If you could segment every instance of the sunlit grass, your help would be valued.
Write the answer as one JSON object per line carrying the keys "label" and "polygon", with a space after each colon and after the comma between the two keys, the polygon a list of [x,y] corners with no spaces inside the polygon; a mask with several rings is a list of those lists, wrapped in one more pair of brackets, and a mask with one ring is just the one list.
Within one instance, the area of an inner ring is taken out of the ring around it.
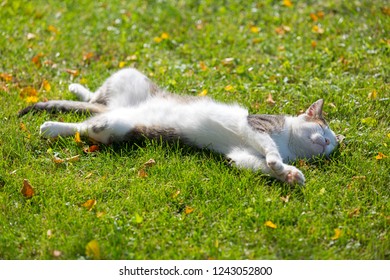
{"label": "sunlit grass", "polygon": [[[0,259],[79,259],[88,258],[119,259],[386,259],[390,257],[389,222],[389,157],[376,158],[380,153],[390,157],[389,99],[390,49],[388,4],[384,1],[293,1],[290,8],[281,1],[228,1],[223,5],[208,1],[115,1],[105,4],[95,1],[3,1],[0,11],[0,96],[1,100],[0,127]],[[178,94],[205,94],[218,100],[243,104],[253,113],[297,114],[318,98],[325,98],[326,117],[334,131],[346,138],[330,158],[295,163],[305,174],[308,183],[303,187],[289,187],[264,175],[232,167],[219,155],[186,147],[147,141],[141,145],[101,146],[99,151],[87,154],[82,150],[90,144],[86,138],[79,144],[71,138],[48,141],[39,137],[38,128],[46,120],[80,121],[88,117],[65,114],[30,114],[18,119],[17,111],[28,105],[28,96],[41,100],[73,98],[67,89],[69,82],[80,82],[95,90],[111,73],[122,67],[137,67],[158,84]],[[36,192],[30,200],[19,192],[27,178]],[[87,254],[86,246],[93,239],[99,248],[99,256]],[[145,169],[147,176],[140,176],[139,171],[151,157],[157,164]],[[53,157],[70,158],[79,155],[79,161],[55,163]],[[91,198],[97,203],[89,210],[82,205]],[[270,93],[276,105],[265,102]]]}

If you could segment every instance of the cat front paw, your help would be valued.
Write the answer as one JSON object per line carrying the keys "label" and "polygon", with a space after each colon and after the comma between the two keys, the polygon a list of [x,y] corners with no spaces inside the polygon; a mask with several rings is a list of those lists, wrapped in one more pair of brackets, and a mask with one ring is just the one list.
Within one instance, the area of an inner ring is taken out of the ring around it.
{"label": "cat front paw", "polygon": [[284,181],[287,183],[291,185],[296,185],[296,184],[300,185],[304,185],[305,183],[305,178],[303,174],[300,170],[293,166],[287,166],[287,168],[285,170]]}
{"label": "cat front paw", "polygon": [[40,126],[40,135],[45,138],[54,138],[59,136],[60,134],[60,126],[57,122],[47,121]]}

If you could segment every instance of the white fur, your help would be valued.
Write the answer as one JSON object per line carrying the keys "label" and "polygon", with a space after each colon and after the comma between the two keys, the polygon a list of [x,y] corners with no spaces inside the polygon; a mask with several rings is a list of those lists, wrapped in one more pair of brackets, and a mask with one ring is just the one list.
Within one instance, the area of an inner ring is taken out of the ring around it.
{"label": "white fur", "polygon": [[[108,143],[114,139],[119,139],[137,126],[167,128],[172,128],[192,144],[198,147],[211,149],[227,156],[239,167],[255,170],[261,170],[265,173],[291,184],[304,184],[305,178],[301,171],[286,163],[299,157],[310,157],[321,154],[329,154],[337,144],[334,134],[329,128],[324,128],[312,122],[307,122],[308,114],[295,117],[286,117],[284,127],[279,133],[273,134],[262,133],[253,129],[248,123],[248,111],[239,105],[219,103],[208,98],[200,98],[186,102],[172,95],[161,94],[153,95],[151,89],[151,83],[147,77],[134,69],[126,69],[118,72],[109,78],[97,92],[93,94],[83,87],[76,84],[70,86],[71,91],[75,93],[83,100],[92,102],[107,94],[109,110],[79,124],[48,122],[44,123],[41,127],[41,132],[45,137],[68,136],[74,134],[77,130],[82,135],[86,135],[99,142]],[[92,128],[98,124],[104,124],[105,130],[98,131]]]}

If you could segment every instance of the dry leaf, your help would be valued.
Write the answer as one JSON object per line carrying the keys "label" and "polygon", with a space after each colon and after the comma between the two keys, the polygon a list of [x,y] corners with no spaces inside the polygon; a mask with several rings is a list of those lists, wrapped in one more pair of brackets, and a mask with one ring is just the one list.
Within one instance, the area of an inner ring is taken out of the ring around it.
{"label": "dry leaf", "polygon": [[57,258],[61,256],[62,254],[62,252],[58,250],[54,250],[52,253],[53,257],[56,257]]}
{"label": "dry leaf", "polygon": [[250,32],[255,33],[259,33],[260,32],[260,28],[256,26],[250,26]]}
{"label": "dry leaf", "polygon": [[272,106],[275,105],[276,102],[274,101],[271,93],[270,92],[266,100],[266,102],[267,104]]}
{"label": "dry leaf", "polygon": [[96,215],[97,218],[100,218],[104,216],[105,214],[105,212],[103,211],[99,212],[97,212]]}
{"label": "dry leaf", "polygon": [[293,3],[289,0],[283,0],[283,5],[287,7],[292,7],[293,5]]}
{"label": "dry leaf", "polygon": [[77,156],[74,156],[64,159],[68,162],[74,162],[79,160],[80,159],[80,155],[75,155]]}
{"label": "dry leaf", "polygon": [[357,208],[353,209],[350,213],[349,211],[348,217],[351,218],[359,215],[360,213],[360,208]]}
{"label": "dry leaf", "polygon": [[336,240],[340,238],[342,234],[342,230],[337,228],[335,229],[334,230],[334,236],[330,238],[333,240]]}
{"label": "dry leaf", "polygon": [[74,77],[77,77],[79,75],[79,71],[77,70],[69,69],[65,69],[65,73],[66,72]]}
{"label": "dry leaf", "polygon": [[42,66],[41,59],[41,57],[45,56],[42,54],[44,53],[39,53],[33,57],[31,61],[39,68]]}
{"label": "dry leaf", "polygon": [[126,62],[122,61],[120,61],[118,65],[119,68],[124,68],[126,66]]}
{"label": "dry leaf", "polygon": [[198,95],[199,96],[206,96],[208,92],[208,90],[206,89],[202,90]]}
{"label": "dry leaf", "polygon": [[57,164],[60,164],[65,162],[65,160],[60,158],[56,156],[53,156],[53,162]]}
{"label": "dry leaf", "polygon": [[148,175],[146,171],[142,168],[142,170],[141,168],[138,172],[138,177],[143,178],[149,177],[148,176]]}
{"label": "dry leaf", "polygon": [[316,41],[312,41],[311,43],[311,47],[314,48],[316,48],[317,44],[317,42]]}
{"label": "dry leaf", "polygon": [[323,34],[325,32],[323,28],[317,25],[314,25],[312,28],[312,32],[319,34]]}
{"label": "dry leaf", "polygon": [[90,199],[88,200],[82,204],[80,205],[85,208],[89,211],[91,211],[94,206],[96,205],[97,201],[93,199]]}
{"label": "dry leaf", "polygon": [[43,80],[42,85],[42,86],[48,93],[51,89],[51,86],[49,82],[47,80]]}
{"label": "dry leaf", "polygon": [[145,167],[151,167],[155,165],[156,163],[157,162],[153,159],[150,159],[142,165]]}
{"label": "dry leaf", "polygon": [[47,30],[56,34],[60,33],[59,32],[59,30],[55,27],[53,25],[49,25],[47,29]]}
{"label": "dry leaf", "polygon": [[186,206],[185,209],[185,213],[186,215],[191,214],[194,210],[195,209],[189,206]]}
{"label": "dry leaf", "polygon": [[92,153],[98,151],[99,151],[100,148],[99,145],[93,144],[95,145],[93,145],[86,147],[83,149],[84,153]]}
{"label": "dry leaf", "polygon": [[234,90],[234,87],[231,85],[227,85],[227,87],[226,85],[224,89],[227,91],[231,91],[230,92]]}
{"label": "dry leaf", "polygon": [[378,160],[381,160],[385,158],[387,158],[389,157],[384,154],[380,152],[379,151],[377,156],[374,157]]}
{"label": "dry leaf", "polygon": [[267,227],[274,229],[278,228],[276,227],[278,226],[271,221],[266,221],[264,225]]}
{"label": "dry leaf", "polygon": [[12,81],[12,75],[10,74],[4,73],[0,73],[0,78],[5,81],[8,82]]}
{"label": "dry leaf", "polygon": [[279,198],[281,199],[281,200],[286,203],[289,202],[290,195],[286,195],[284,198],[283,196]]}
{"label": "dry leaf", "polygon": [[32,40],[36,38],[36,35],[33,33],[27,33],[27,37],[26,35],[27,39],[28,40]]}
{"label": "dry leaf", "polygon": [[100,259],[100,250],[98,242],[95,240],[91,240],[86,246],[86,256],[89,258],[96,260]]}
{"label": "dry leaf", "polygon": [[377,94],[378,95],[376,90],[371,91],[368,95],[368,99],[369,99],[373,100],[377,98]]}
{"label": "dry leaf", "polygon": [[176,192],[172,194],[172,198],[174,199],[178,197],[178,196],[181,192],[182,191],[178,190]]}
{"label": "dry leaf", "polygon": [[200,63],[199,61],[199,66],[202,71],[206,71],[208,68],[204,62],[202,60]]}
{"label": "dry leaf", "polygon": [[94,53],[90,52],[87,53],[86,52],[83,56],[83,60],[85,61],[88,61],[92,59],[94,57]]}
{"label": "dry leaf", "polygon": [[233,58],[229,57],[231,58],[226,58],[222,60],[222,65],[224,66],[228,66],[233,65],[234,61],[234,58]]}
{"label": "dry leaf", "polygon": [[82,141],[81,140],[80,133],[77,131],[75,134],[75,138],[74,139],[76,143],[81,143]]}
{"label": "dry leaf", "polygon": [[33,197],[34,195],[34,190],[33,188],[27,179],[24,179],[23,183],[23,187],[21,191],[21,192],[25,198],[29,199]]}

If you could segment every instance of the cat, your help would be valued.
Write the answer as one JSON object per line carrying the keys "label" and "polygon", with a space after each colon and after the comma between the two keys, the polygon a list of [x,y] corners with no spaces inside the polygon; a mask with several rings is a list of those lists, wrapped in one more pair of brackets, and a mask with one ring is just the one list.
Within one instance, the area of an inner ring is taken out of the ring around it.
{"label": "cat", "polygon": [[336,135],[329,127],[322,114],[323,99],[316,100],[304,113],[297,116],[271,115],[250,115],[248,110],[237,104],[226,104],[215,101],[208,97],[175,95],[158,87],[139,71],[132,68],[124,68],[109,77],[94,94],[80,84],[70,84],[69,89],[82,101],[56,100],[36,103],[19,112],[20,117],[32,110],[89,112],[94,115],[85,121],[78,123],[68,123],[48,121],[42,124],[39,131],[43,137],[50,138],[70,136],[78,132],[83,136],[87,136],[95,141],[105,144],[124,141],[134,141],[144,137],[169,141],[180,139],[184,143],[201,148],[206,148],[224,155],[238,167],[261,171],[281,181],[292,185],[305,183],[305,177],[301,171],[288,163],[299,158],[310,158],[321,155],[329,156],[337,145]]}

